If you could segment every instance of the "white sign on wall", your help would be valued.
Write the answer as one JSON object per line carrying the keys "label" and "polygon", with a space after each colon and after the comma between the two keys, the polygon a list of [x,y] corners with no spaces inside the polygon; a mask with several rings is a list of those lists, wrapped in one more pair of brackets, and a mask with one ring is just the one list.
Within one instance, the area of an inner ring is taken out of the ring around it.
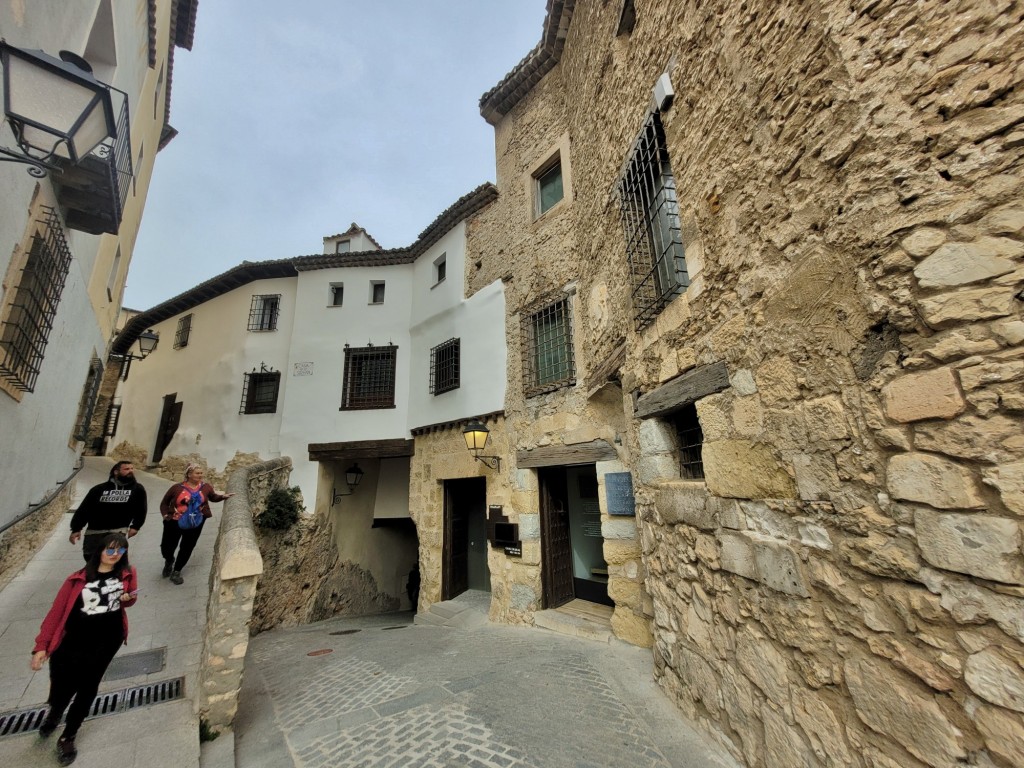
{"label": "white sign on wall", "polygon": [[300,376],[309,376],[313,375],[313,370],[314,362],[297,362],[293,364],[293,376],[297,377]]}

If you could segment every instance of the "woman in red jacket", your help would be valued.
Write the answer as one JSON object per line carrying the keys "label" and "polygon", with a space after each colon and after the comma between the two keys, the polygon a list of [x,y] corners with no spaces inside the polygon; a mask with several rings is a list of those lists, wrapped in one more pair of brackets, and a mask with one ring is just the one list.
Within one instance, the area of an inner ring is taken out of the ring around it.
{"label": "woman in red jacket", "polygon": [[[206,519],[213,517],[209,502],[219,502],[231,497],[233,493],[220,494],[208,483],[204,482],[204,468],[195,464],[189,464],[185,470],[183,482],[171,486],[161,500],[160,511],[164,522],[160,547],[165,563],[162,575],[177,585],[184,583],[181,572],[191,555],[197,543]],[[201,518],[197,525],[186,528],[182,526],[182,517],[188,513],[191,503],[201,512]]]}
{"label": "woman in red jacket", "polygon": [[109,533],[83,569],[72,574],[66,579],[42,625],[33,650],[31,668],[37,672],[49,658],[50,675],[49,711],[38,732],[45,739],[55,730],[67,708],[66,728],[57,743],[58,762],[68,766],[77,756],[75,737],[97,693],[101,679],[119,647],[127,641],[128,623],[125,609],[137,600],[137,576],[127,557],[128,541],[124,534]]}

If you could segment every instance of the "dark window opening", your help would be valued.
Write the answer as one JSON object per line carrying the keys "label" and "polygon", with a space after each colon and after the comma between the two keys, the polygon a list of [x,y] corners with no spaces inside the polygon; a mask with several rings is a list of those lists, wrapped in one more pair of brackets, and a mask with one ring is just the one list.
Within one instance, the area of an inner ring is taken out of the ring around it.
{"label": "dark window opening", "polygon": [[254,370],[244,375],[241,403],[239,411],[240,414],[256,414],[275,413],[280,385],[280,372],[267,367],[261,363],[259,371]]}
{"label": "dark window opening", "polygon": [[353,410],[387,408],[393,408],[395,404],[395,380],[397,347],[390,344],[385,347],[375,347],[351,348],[346,345],[343,381],[343,394],[340,410]]}
{"label": "dark window opening", "polygon": [[623,0],[622,8],[619,21],[616,32],[616,36],[629,35],[633,32],[636,22],[636,13],[634,0]]}
{"label": "dark window opening", "polygon": [[536,175],[537,188],[538,215],[545,213],[563,198],[563,182],[560,158],[556,158],[555,162]]}
{"label": "dark window opening", "polygon": [[669,302],[689,285],[682,239],[675,183],[669,161],[663,128],[658,113],[652,113],[640,136],[635,143],[624,173],[618,185],[622,220],[630,269],[635,324],[638,331],[648,326]]}
{"label": "dark window opening", "polygon": [[344,293],[344,288],[343,284],[332,284],[330,287],[330,305],[339,307],[343,305]]}
{"label": "dark window opening", "polygon": [[280,294],[276,295],[253,295],[251,305],[248,326],[248,331],[276,331],[280,305]]}
{"label": "dark window opening", "polygon": [[430,394],[437,395],[459,388],[460,384],[460,339],[453,338],[432,348],[430,362]]}
{"label": "dark window opening", "polygon": [[188,346],[192,322],[192,313],[179,318],[173,348],[178,349]]}
{"label": "dark window opening", "polygon": [[675,429],[680,461],[680,474],[683,479],[704,480],[704,471],[702,459],[702,447],[704,440],[703,432],[699,422],[695,404],[692,403],[673,413],[669,417]]}
{"label": "dark window opening", "polygon": [[524,314],[522,331],[523,335],[523,365],[525,390],[527,397],[575,383],[574,355],[571,334],[571,321],[568,299],[563,298],[547,305],[532,313]]}
{"label": "dark window opening", "polygon": [[97,357],[92,357],[81,397],[72,439],[82,441],[86,440],[98,397],[103,371],[103,365]]}
{"label": "dark window opening", "polygon": [[381,280],[380,282],[371,282],[371,304],[383,304],[385,295],[385,283]]}

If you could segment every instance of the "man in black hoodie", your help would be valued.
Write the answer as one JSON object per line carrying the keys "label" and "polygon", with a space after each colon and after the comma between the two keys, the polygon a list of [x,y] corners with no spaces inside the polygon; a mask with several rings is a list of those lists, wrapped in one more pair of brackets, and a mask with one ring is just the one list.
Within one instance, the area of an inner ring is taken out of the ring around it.
{"label": "man in black hoodie", "polygon": [[111,468],[109,480],[90,489],[72,517],[69,541],[76,544],[85,526],[87,531],[83,539],[83,554],[87,563],[109,532],[119,532],[131,538],[142,528],[147,512],[147,500],[145,488],[135,480],[133,463],[129,461],[119,461]]}

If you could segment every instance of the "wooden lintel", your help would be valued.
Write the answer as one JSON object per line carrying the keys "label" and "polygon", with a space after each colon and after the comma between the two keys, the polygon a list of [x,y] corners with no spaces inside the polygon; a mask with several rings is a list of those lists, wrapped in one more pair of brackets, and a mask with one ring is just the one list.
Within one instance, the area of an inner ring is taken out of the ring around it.
{"label": "wooden lintel", "polygon": [[622,342],[600,363],[595,366],[586,380],[585,385],[589,397],[591,396],[611,380],[616,378],[626,359],[626,344]]}
{"label": "wooden lintel", "polygon": [[586,443],[568,445],[546,446],[528,450],[517,451],[517,468],[527,468],[594,463],[600,461],[618,460],[618,455],[614,447],[604,440],[597,439]]}
{"label": "wooden lintel", "polygon": [[650,392],[639,397],[637,401],[635,415],[639,418],[649,418],[668,414],[694,402],[702,397],[722,391],[729,386],[728,371],[724,360],[707,365],[700,366],[679,376]]}
{"label": "wooden lintel", "polygon": [[352,441],[331,443],[309,444],[308,448],[310,461],[344,461],[361,459],[410,457],[414,455],[414,441],[405,439],[386,439],[382,440]]}

